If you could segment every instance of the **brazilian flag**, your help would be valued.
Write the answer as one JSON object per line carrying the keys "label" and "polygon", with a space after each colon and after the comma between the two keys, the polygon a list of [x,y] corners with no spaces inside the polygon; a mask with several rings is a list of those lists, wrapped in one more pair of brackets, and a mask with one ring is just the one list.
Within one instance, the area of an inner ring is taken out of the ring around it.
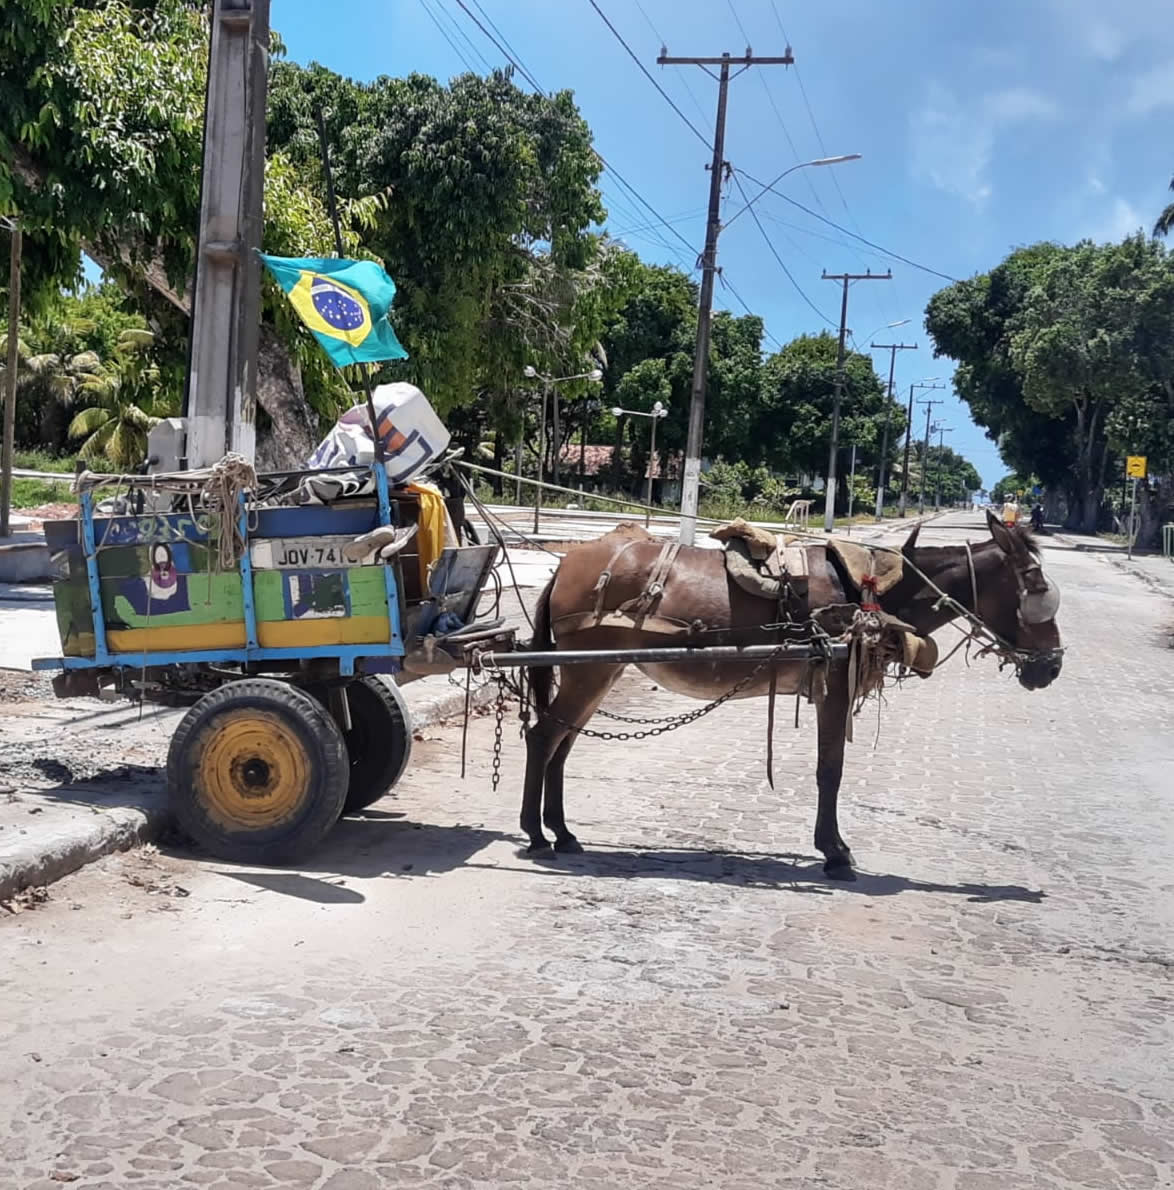
{"label": "brazilian flag", "polygon": [[283,258],[260,254],[262,260],[285,292],[297,313],[336,365],[342,367],[357,363],[408,358],[389,321],[389,310],[396,291],[395,283],[377,263],[336,258]]}

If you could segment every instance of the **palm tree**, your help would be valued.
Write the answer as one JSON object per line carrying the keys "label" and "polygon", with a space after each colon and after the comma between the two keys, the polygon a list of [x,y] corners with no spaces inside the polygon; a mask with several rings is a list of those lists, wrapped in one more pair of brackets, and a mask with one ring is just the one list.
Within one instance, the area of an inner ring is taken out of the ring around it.
{"label": "palm tree", "polygon": [[159,401],[160,370],[148,354],[155,341],[151,331],[130,329],[121,332],[116,348],[116,362],[82,377],[77,398],[91,402],[73,418],[68,431],[71,439],[84,439],[78,454],[88,461],[105,460],[119,469],[127,469],[140,463],[147,453],[147,433],[160,419],[154,413]]}
{"label": "palm tree", "polygon": [[[1156,237],[1168,235],[1174,228],[1174,202],[1170,202],[1163,210],[1155,223],[1152,234]],[[1174,192],[1174,178],[1171,178],[1170,189]]]}

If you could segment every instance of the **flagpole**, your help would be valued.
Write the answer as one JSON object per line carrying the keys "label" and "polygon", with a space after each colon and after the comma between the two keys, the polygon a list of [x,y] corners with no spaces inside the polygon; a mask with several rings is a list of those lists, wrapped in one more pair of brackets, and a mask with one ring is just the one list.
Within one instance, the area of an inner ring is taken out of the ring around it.
{"label": "flagpole", "polygon": [[[321,105],[315,101],[314,110],[317,123],[326,185],[328,210],[334,233],[337,257],[344,258],[344,248],[337,211],[325,122]],[[385,456],[379,431],[368,366],[365,362],[356,361],[361,373],[371,427],[375,461],[381,464],[385,462]]]}

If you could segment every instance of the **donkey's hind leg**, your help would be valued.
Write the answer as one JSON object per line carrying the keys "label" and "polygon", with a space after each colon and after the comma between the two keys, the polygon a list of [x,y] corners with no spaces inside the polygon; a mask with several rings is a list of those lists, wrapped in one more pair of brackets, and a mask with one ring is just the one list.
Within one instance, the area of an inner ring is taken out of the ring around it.
{"label": "donkey's hind leg", "polygon": [[824,872],[832,879],[855,880],[851,850],[840,834],[838,824],[838,795],[842,779],[849,698],[846,666],[840,663],[828,666],[826,695],[818,710],[818,756],[817,769],[818,807],[815,830],[814,846],[825,855]]}
{"label": "donkey's hind leg", "polygon": [[543,789],[546,789],[546,824],[554,830],[560,850],[573,851],[579,846],[566,826],[563,810],[563,767],[574,738],[573,728],[585,725],[624,666],[585,665],[564,668],[558,694],[547,711],[540,712],[527,734],[527,758],[520,823],[529,840],[528,852],[544,851],[550,845],[542,830]]}
{"label": "donkey's hind leg", "polygon": [[[554,752],[546,768],[543,810],[543,821],[555,834],[554,850],[564,853],[581,853],[583,848],[566,824],[564,808],[564,773],[567,757],[577,739],[578,731],[568,729],[566,736]],[[576,696],[578,709],[573,717],[559,714],[568,722],[573,722],[576,728],[584,726],[594,714],[623,669],[623,665],[603,666],[575,667],[589,672],[576,674],[577,684]]]}

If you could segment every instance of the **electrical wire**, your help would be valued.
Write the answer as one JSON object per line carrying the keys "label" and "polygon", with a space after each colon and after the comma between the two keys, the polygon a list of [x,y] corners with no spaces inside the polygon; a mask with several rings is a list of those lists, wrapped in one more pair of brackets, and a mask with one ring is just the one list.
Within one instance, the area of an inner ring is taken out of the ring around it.
{"label": "electrical wire", "polygon": [[453,13],[446,7],[443,0],[434,0],[436,6],[458,38],[481,63],[486,74],[491,73],[493,67],[461,27]]}
{"label": "electrical wire", "polygon": [[[752,310],[723,272],[718,275],[724,288],[728,289],[737,301],[747,313],[753,317],[761,317]],[[782,342],[768,330],[763,319],[763,334],[780,350],[784,349]]]}
{"label": "electrical wire", "polygon": [[603,11],[595,0],[587,0],[642,73],[678,116],[701,142],[712,151],[713,147],[712,143],[685,114],[671,97],[660,85],[644,65]]}
{"label": "electrical wire", "polygon": [[[735,175],[740,175],[761,188],[767,190],[811,216],[888,257],[906,264],[918,270],[956,284],[958,279],[888,249],[819,214],[803,204],[755,177],[745,170],[734,168]],[[751,213],[757,221],[757,214],[751,208]]]}
{"label": "electrical wire", "polygon": [[[709,118],[700,103],[688,80],[687,74],[674,71],[674,76],[681,81],[700,117],[704,121]],[[667,47],[667,40],[660,32],[652,21],[640,0],[635,0],[636,7],[662,47]]]}
{"label": "electrical wire", "polygon": [[[763,239],[785,275],[807,305],[829,325],[834,327],[839,326],[821,310],[815,304],[799,284],[783,260],[761,222],[753,207],[749,206],[749,211]],[[744,201],[749,201],[739,175],[740,171],[734,169],[733,174],[734,180],[740,191]]]}
{"label": "electrical wire", "polygon": [[462,51],[442,24],[439,18],[429,5],[428,0],[420,0],[421,7],[443,38],[470,73],[477,73],[469,59]]}

